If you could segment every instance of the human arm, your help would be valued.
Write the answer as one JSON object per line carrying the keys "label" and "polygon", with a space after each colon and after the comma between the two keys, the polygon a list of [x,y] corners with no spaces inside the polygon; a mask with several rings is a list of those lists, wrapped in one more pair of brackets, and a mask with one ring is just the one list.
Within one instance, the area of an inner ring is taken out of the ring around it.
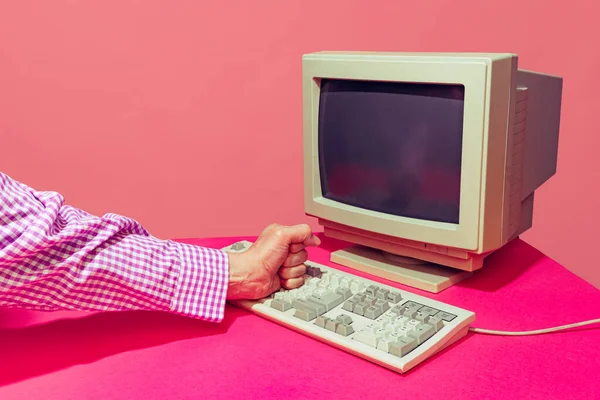
{"label": "human arm", "polygon": [[113,214],[97,217],[65,204],[62,196],[57,193],[36,191],[0,173],[0,306],[16,307],[43,310],[56,310],[60,309],[113,311],[122,310],[160,310],[211,321],[222,321],[229,280],[229,261],[227,252],[154,238],[137,222],[129,218]]}

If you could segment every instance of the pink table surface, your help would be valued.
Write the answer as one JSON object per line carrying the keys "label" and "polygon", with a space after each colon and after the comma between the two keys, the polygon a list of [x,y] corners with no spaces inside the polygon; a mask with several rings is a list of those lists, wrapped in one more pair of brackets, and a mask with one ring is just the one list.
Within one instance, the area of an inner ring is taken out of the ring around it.
{"label": "pink table surface", "polygon": [[[0,399],[119,399],[300,398],[471,399],[600,399],[600,326],[581,328],[570,332],[528,337],[502,337],[472,334],[404,375],[400,375],[228,305],[225,321],[218,325],[157,312],[93,313],[63,312],[47,313],[0,309]],[[399,285],[395,286],[474,311],[478,318],[473,326],[509,330],[535,329],[600,317],[600,292],[524,242],[517,240],[489,258],[486,266],[470,279],[437,295],[422,292]],[[343,246],[342,242],[326,239],[321,247],[310,250],[311,260],[330,265],[329,253]],[[189,243],[220,248],[241,238],[184,240]]]}

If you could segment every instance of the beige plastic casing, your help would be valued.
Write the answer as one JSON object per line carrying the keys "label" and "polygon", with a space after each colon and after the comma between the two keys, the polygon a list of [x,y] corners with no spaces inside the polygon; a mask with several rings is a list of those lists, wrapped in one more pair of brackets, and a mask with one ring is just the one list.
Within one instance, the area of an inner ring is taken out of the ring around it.
{"label": "beige plastic casing", "polygon": [[[303,125],[304,133],[305,213],[317,217],[325,229],[326,235],[390,252],[468,271],[480,268],[486,255],[500,248],[532,225],[534,190],[555,173],[556,167],[562,84],[562,78],[517,69],[518,59],[515,54],[320,52],[304,55],[303,60]],[[464,111],[459,223],[453,224],[414,219],[381,213],[352,206],[324,198],[321,191],[318,146],[318,126],[320,83],[322,78],[379,81],[464,85]]]}

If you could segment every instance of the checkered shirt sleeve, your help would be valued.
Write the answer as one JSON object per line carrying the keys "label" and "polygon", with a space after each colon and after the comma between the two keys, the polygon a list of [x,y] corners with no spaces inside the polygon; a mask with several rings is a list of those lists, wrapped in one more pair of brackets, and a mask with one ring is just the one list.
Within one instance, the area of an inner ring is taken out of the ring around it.
{"label": "checkered shirt sleeve", "polygon": [[0,172],[0,307],[16,307],[48,311],[62,309],[100,311],[135,310],[162,310],[195,318],[218,322],[223,319],[229,276],[229,261],[226,253],[219,250],[158,239],[152,236],[135,220],[114,214],[98,217],[64,204],[64,198],[56,192],[38,192]]}

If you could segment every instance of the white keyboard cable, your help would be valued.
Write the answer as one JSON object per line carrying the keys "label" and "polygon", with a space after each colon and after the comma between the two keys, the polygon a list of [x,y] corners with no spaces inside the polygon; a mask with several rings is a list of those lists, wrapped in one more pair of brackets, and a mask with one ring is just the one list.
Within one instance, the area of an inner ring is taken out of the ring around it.
{"label": "white keyboard cable", "polygon": [[471,327],[469,330],[475,333],[478,333],[491,335],[514,336],[519,336],[534,335],[550,333],[593,324],[600,323],[600,317],[599,319],[595,319],[576,323],[543,329],[527,331],[506,331],[492,330],[480,328]]}

